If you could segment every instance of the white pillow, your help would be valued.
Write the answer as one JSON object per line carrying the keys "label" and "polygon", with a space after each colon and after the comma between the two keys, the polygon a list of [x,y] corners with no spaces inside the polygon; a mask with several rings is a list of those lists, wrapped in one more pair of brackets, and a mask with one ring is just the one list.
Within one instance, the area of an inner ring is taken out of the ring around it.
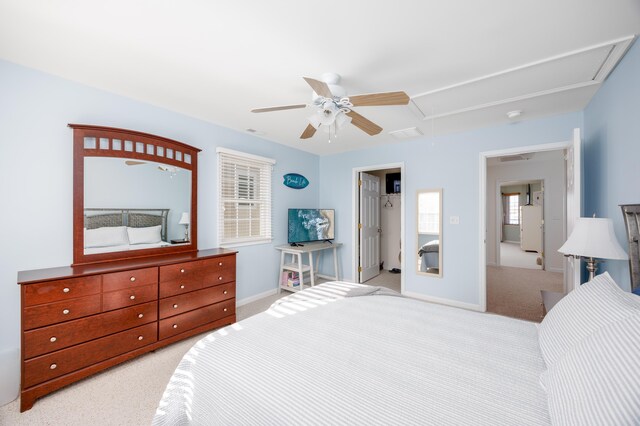
{"label": "white pillow", "polygon": [[549,412],[553,425],[640,425],[640,368],[637,359],[640,349],[640,315],[634,315],[601,328],[575,345],[557,362],[541,375],[541,383],[547,392]]}
{"label": "white pillow", "polygon": [[581,340],[604,326],[636,314],[640,314],[640,298],[625,292],[616,284],[607,272],[605,272],[571,292],[557,303],[549,312],[541,323],[539,329],[539,342],[541,351],[547,366],[553,365],[560,357]]}
{"label": "white pillow", "polygon": [[129,243],[133,245],[136,244],[157,243],[161,242],[161,224],[156,226],[139,228],[126,227],[129,240]]}
{"label": "white pillow", "polygon": [[124,245],[128,245],[129,243],[125,226],[119,226],[117,227],[104,227],[93,229],[84,229],[84,247],[86,248],[115,246]]}

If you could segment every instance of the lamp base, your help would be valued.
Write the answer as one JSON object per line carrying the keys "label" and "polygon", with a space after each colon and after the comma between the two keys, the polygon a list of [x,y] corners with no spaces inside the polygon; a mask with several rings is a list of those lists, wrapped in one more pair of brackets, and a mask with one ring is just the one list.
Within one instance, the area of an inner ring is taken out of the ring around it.
{"label": "lamp base", "polygon": [[591,257],[588,258],[584,258],[586,262],[586,268],[589,273],[589,281],[590,281],[594,279],[597,268],[597,264],[601,262]]}
{"label": "lamp base", "polygon": [[185,232],[184,241],[187,242],[189,241],[189,234],[188,229],[189,225],[187,223],[185,226]]}

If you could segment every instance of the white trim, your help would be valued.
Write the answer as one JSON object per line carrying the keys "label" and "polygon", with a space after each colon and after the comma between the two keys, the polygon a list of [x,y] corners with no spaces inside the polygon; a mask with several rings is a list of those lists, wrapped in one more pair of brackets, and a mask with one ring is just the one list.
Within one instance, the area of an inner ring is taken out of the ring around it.
{"label": "white trim", "polygon": [[487,158],[534,152],[542,152],[566,149],[573,145],[572,141],[550,143],[510,148],[491,151],[479,152],[479,183],[480,197],[478,217],[479,221],[479,236],[478,240],[479,248],[479,281],[478,285],[479,297],[481,311],[486,311],[486,268],[487,264],[486,255],[486,238],[487,228],[486,224],[487,180]]}
{"label": "white trim", "polygon": [[435,297],[413,292],[403,292],[403,295],[416,299],[438,304],[460,308],[468,310],[483,312],[486,311],[481,305],[473,304],[450,299]]}
{"label": "white trim", "polygon": [[260,156],[243,152],[230,149],[222,147],[216,147],[216,153],[223,153],[234,156],[265,162],[272,164],[276,164],[276,160],[274,159]]}
{"label": "white trim", "polygon": [[352,281],[357,284],[358,280],[358,230],[357,226],[358,212],[358,198],[359,192],[357,183],[358,181],[358,174],[362,172],[400,168],[401,178],[401,191],[400,195],[401,211],[401,228],[400,232],[401,244],[403,254],[401,257],[401,294],[405,293],[405,280],[406,274],[405,263],[406,257],[405,252],[406,248],[405,227],[405,195],[406,191],[405,166],[405,162],[397,162],[384,164],[359,167],[352,168],[352,218],[351,222],[352,226],[352,274]]}
{"label": "white trim", "polygon": [[[520,244],[520,241],[509,240],[505,240],[500,242],[509,243]],[[517,225],[505,225],[508,226],[519,226]]]}
{"label": "white trim", "polygon": [[240,300],[236,300],[236,307],[242,306],[253,302],[273,295],[277,294],[279,288],[275,288],[258,294],[253,296],[248,297]]}

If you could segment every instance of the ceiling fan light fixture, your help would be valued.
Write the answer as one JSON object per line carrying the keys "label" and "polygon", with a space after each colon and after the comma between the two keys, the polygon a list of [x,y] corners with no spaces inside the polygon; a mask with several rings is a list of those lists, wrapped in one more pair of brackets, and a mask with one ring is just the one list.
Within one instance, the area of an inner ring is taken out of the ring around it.
{"label": "ceiling fan light fixture", "polygon": [[318,129],[322,123],[320,117],[317,115],[319,114],[314,114],[308,117],[309,124],[310,123],[315,129]]}

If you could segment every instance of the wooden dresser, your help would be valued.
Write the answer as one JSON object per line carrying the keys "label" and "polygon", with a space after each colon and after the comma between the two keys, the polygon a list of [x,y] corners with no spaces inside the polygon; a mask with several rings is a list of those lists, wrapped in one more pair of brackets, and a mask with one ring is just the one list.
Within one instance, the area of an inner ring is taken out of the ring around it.
{"label": "wooden dresser", "polygon": [[222,249],[212,249],[189,253],[174,254],[96,264],[18,272],[18,282],[21,286],[21,342],[22,352],[21,375],[21,412],[30,409],[37,398],[114,365],[188,337],[235,322],[235,294],[236,252]]}

